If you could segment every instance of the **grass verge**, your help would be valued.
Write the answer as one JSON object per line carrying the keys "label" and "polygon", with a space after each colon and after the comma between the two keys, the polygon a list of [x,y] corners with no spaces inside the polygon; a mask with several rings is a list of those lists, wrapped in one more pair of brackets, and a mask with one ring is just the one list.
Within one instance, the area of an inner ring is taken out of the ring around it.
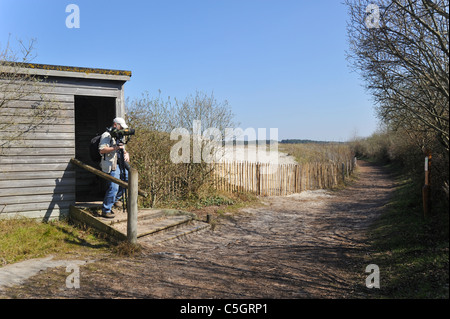
{"label": "grass verge", "polygon": [[90,231],[77,228],[64,221],[54,221],[45,223],[31,219],[18,219],[0,220],[0,267],[13,263],[33,258],[38,258],[50,255],[61,256],[69,254],[78,254],[100,252],[104,252],[111,246],[107,241],[96,236]]}
{"label": "grass verge", "polygon": [[383,215],[373,224],[370,231],[371,249],[374,253],[366,257],[367,262],[377,264],[380,270],[380,289],[373,289],[370,295],[375,298],[406,299],[432,299],[449,298],[449,216],[448,211],[436,206],[437,214],[432,218],[426,220],[423,216],[421,193],[421,188],[410,179],[402,175],[396,175],[397,186],[392,199]]}

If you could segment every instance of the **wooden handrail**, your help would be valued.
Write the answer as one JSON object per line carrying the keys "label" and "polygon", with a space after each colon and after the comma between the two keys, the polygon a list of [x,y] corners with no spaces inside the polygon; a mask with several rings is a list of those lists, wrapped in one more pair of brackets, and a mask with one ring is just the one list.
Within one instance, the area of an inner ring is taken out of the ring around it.
{"label": "wooden handrail", "polygon": [[[129,187],[128,183],[121,180],[113,177],[101,171],[78,160],[74,158],[71,158],[70,162],[75,165],[88,171],[102,178],[115,183],[124,188],[128,189]],[[138,194],[142,196],[147,197],[148,193],[142,190],[138,189]]]}

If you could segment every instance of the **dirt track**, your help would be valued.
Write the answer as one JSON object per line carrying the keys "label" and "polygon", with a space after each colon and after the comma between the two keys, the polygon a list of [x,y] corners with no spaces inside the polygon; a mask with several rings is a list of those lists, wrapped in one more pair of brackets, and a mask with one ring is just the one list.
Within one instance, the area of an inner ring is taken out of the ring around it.
{"label": "dirt track", "polygon": [[358,180],[343,190],[334,192],[322,191],[306,192],[286,197],[266,198],[264,207],[247,209],[229,218],[222,218],[214,231],[207,231],[145,249],[140,256],[129,258],[105,256],[80,269],[81,289],[65,289],[65,279],[68,275],[63,268],[49,270],[30,279],[24,285],[5,292],[7,296],[26,298],[211,298],[351,298],[364,297],[365,278],[363,257],[365,252],[365,229],[380,213],[388,200],[393,188],[393,182],[381,168],[360,162]]}

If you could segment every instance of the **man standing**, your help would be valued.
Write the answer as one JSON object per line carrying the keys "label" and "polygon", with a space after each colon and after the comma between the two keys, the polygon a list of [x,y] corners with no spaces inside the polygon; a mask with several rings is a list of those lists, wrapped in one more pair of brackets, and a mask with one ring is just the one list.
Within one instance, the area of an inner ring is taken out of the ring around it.
{"label": "man standing", "polygon": [[[124,149],[124,160],[129,163],[129,155],[125,150],[124,144],[118,146],[116,139],[112,137],[110,133],[107,131],[102,134],[99,144],[99,151],[102,156],[100,165],[103,172],[108,174],[113,177],[120,179],[120,170],[122,169],[125,173],[125,181],[128,181],[128,173],[125,167],[120,167],[120,162],[119,158],[120,154],[119,150]],[[102,217],[111,218],[115,217],[112,211],[112,205],[119,206],[123,193],[123,189],[118,184],[108,181],[107,182],[107,188],[102,207]],[[120,130],[128,128],[123,118],[118,117],[114,119],[112,128]]]}

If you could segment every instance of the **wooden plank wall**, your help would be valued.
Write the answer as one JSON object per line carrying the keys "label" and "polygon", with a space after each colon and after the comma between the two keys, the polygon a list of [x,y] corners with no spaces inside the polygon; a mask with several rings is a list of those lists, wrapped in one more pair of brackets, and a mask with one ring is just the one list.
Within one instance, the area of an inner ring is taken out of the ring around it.
{"label": "wooden plank wall", "polygon": [[[98,96],[121,98],[123,82],[113,81],[60,78],[51,78],[40,84],[39,93],[34,93],[24,96],[19,100],[14,99],[14,85],[5,85],[4,80],[0,80],[0,87],[4,88],[0,94],[0,105],[4,103],[0,110],[4,123],[11,124],[0,132],[0,208],[0,218],[10,218],[21,216],[45,220],[64,217],[68,214],[70,205],[75,204],[76,194],[76,177],[74,169],[69,162],[71,157],[75,157],[75,95]],[[26,132],[36,122],[30,115],[39,105],[52,100],[53,118],[42,118],[38,125],[30,132]],[[16,132],[24,132],[17,140],[4,144]]]}

